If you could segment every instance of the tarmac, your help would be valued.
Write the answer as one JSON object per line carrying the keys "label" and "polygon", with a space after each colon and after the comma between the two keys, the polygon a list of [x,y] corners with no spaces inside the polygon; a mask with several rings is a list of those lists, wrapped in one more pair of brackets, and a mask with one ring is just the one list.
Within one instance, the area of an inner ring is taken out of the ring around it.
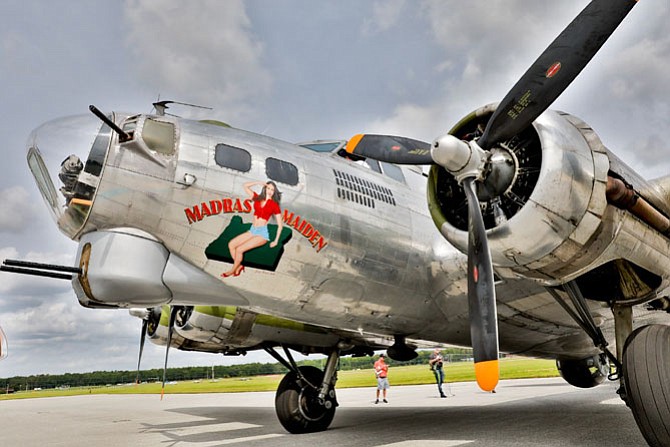
{"label": "tarmac", "polygon": [[170,394],[170,385],[163,400],[156,395],[93,395],[0,401],[0,445],[6,447],[83,446],[115,446],[215,447],[227,445],[276,447],[287,446],[425,447],[480,446],[646,446],[645,442],[638,430],[631,412],[616,395],[616,383],[608,383],[592,389],[576,389],[559,378],[510,380],[501,381],[495,393],[484,393],[472,382],[444,384],[448,397],[441,400],[435,385],[393,386],[392,377],[387,403],[374,404],[375,388],[337,389],[339,406],[330,428],[325,432],[301,435],[289,435],[278,422],[274,408],[274,392],[201,394]]}

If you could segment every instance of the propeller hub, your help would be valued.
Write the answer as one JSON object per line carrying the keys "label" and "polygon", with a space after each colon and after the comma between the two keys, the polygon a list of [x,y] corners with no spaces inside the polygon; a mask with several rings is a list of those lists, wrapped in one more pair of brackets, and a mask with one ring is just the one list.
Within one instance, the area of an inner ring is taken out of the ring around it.
{"label": "propeller hub", "polygon": [[184,306],[179,308],[176,316],[175,323],[177,327],[182,328],[187,324],[192,314],[193,310],[193,306]]}
{"label": "propeller hub", "polygon": [[157,307],[152,308],[148,309],[147,322],[147,334],[152,337],[156,332],[159,326],[161,317],[162,311],[161,307]]}
{"label": "propeller hub", "polygon": [[504,194],[511,189],[516,179],[518,170],[518,162],[513,152],[502,148],[495,148],[490,151],[490,154],[484,180],[478,184],[477,191],[477,195],[480,201],[484,202],[489,201]]}
{"label": "propeller hub", "polygon": [[488,154],[473,141],[465,142],[449,134],[447,134],[435,140],[431,147],[431,156],[434,162],[441,166],[454,176],[459,183],[466,178],[481,179],[484,168],[484,163]]}

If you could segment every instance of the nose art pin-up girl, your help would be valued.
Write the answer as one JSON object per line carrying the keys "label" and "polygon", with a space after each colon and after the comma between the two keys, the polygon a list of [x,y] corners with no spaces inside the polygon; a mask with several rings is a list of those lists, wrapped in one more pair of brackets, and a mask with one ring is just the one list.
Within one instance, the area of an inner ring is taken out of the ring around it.
{"label": "nose art pin-up girl", "polygon": [[[258,181],[245,183],[244,188],[249,197],[253,202],[253,207],[254,211],[252,225],[248,231],[237,236],[230,241],[228,246],[233,262],[231,269],[221,275],[222,277],[237,276],[245,270],[242,264],[244,253],[255,248],[263,246],[270,241],[268,226],[268,222],[273,215],[277,223],[277,230],[275,239],[270,244],[271,249],[277,246],[282,229],[283,224],[280,206],[279,206],[281,195],[275,183],[271,181],[265,182]],[[260,194],[254,192],[251,188],[262,184],[262,189]]]}

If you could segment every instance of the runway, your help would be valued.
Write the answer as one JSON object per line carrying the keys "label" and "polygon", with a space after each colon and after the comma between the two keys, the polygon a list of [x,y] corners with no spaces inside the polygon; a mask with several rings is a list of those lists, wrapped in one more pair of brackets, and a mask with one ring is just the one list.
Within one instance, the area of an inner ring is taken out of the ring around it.
{"label": "runway", "polygon": [[574,388],[560,379],[502,380],[495,394],[480,392],[474,383],[454,383],[449,386],[452,396],[441,400],[434,385],[391,387],[387,404],[374,404],[374,388],[337,390],[340,405],[330,429],[321,433],[293,436],[285,432],[274,414],[274,392],[188,395],[169,394],[169,386],[163,402],[155,395],[97,395],[0,401],[0,444],[7,447],[82,446],[136,446],[211,447],[228,445],[276,447],[289,446],[425,447],[480,446],[594,446],[609,445],[646,446],[630,412],[615,393],[617,384],[613,383],[586,390]]}

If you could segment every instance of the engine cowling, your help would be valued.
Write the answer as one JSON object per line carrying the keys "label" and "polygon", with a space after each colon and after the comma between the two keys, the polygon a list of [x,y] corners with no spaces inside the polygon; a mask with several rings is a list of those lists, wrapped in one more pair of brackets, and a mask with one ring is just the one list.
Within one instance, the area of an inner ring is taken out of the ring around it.
{"label": "engine cowling", "polygon": [[[166,346],[167,342],[169,327],[168,329],[171,307],[166,305],[164,306],[157,306],[147,310],[147,314],[145,318],[148,320],[147,331],[147,336],[152,343],[162,346]],[[171,339],[171,347],[181,348],[187,340],[185,338],[173,332]],[[140,316],[138,313],[131,310],[131,315]]]}
{"label": "engine cowling", "polygon": [[[507,269],[517,275],[537,279],[549,285],[558,284],[577,277],[609,261],[624,259],[661,277],[670,260],[658,247],[670,247],[667,237],[627,210],[608,204],[608,178],[635,179],[634,186],[639,190],[653,190],[653,186],[647,183],[610,153],[593,130],[580,119],[562,112],[547,111],[522,133],[493,148],[484,181],[476,183],[494,266],[499,272]],[[468,212],[464,192],[453,176],[441,167],[434,164],[429,175],[428,199],[432,218],[444,237],[463,252],[467,252],[468,236],[467,228]],[[479,137],[496,105],[488,105],[477,110],[464,118],[449,132],[465,141]]]}
{"label": "engine cowling", "polygon": [[220,307],[210,307],[205,309],[209,312],[204,312],[205,307],[188,307],[183,319],[178,317],[175,323],[175,331],[185,338],[198,342],[204,343],[211,342],[222,344],[228,339],[231,326],[236,313],[237,308],[230,306],[222,306]]}
{"label": "engine cowling", "polygon": [[264,342],[269,342],[292,346],[304,346],[317,349],[321,347],[326,348],[334,345],[340,340],[338,336],[319,327],[267,315],[260,314],[241,308],[233,306],[196,306],[182,308],[182,312],[178,314],[175,323],[175,332],[188,341],[202,346],[207,345],[217,346],[221,352],[230,353],[243,352],[247,349],[257,348]]}

